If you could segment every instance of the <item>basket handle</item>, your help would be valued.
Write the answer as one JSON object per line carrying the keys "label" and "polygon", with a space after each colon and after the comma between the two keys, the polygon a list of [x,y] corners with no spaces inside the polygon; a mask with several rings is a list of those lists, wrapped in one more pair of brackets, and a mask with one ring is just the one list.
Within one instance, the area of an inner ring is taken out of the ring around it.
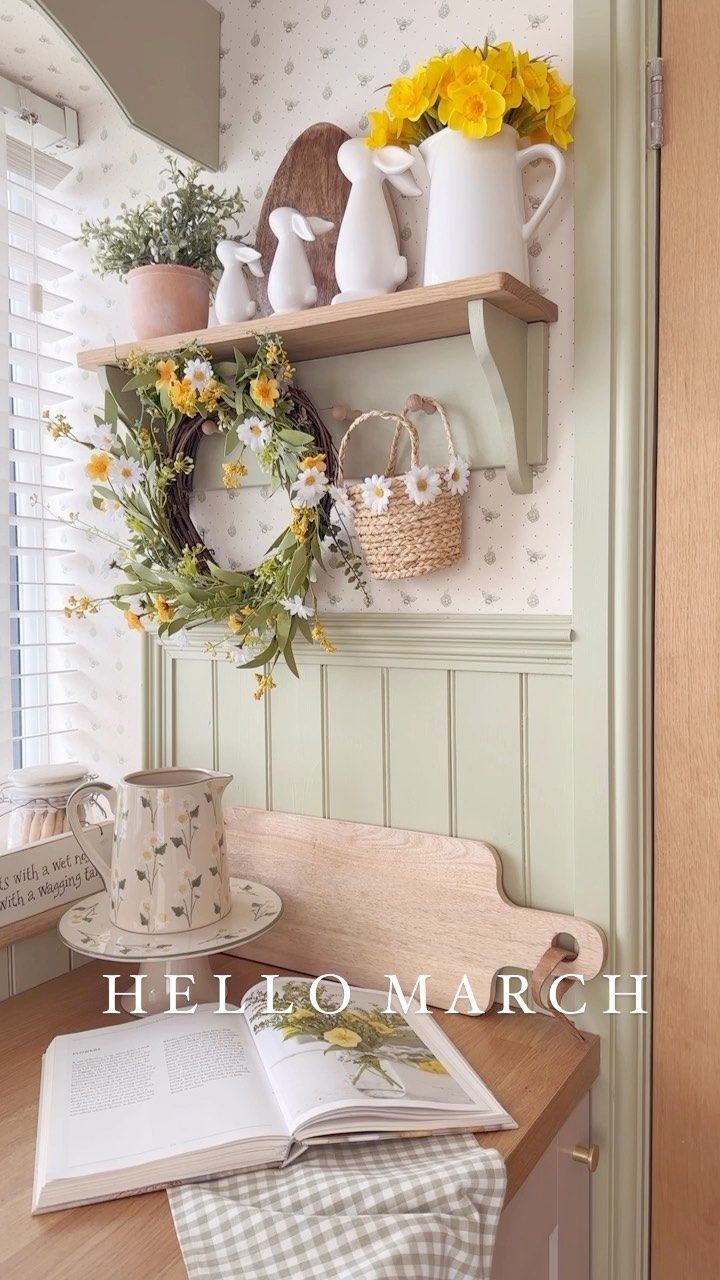
{"label": "basket handle", "polygon": [[395,430],[388,460],[387,472],[388,478],[393,476],[397,458],[400,436],[403,429],[408,432],[411,442],[411,458],[413,467],[419,464],[419,440],[416,425],[404,415],[389,411],[372,410],[358,416],[349,427],[343,437],[338,450],[337,477],[336,483],[340,486],[344,483],[344,462],[350,436],[355,429],[362,423],[372,418],[379,417],[395,422]]}
{"label": "basket handle", "polygon": [[457,453],[447,414],[442,404],[433,398],[427,396],[411,395],[406,403],[404,413],[421,412],[428,414],[435,412],[439,414],[443,426],[450,458],[455,457]]}

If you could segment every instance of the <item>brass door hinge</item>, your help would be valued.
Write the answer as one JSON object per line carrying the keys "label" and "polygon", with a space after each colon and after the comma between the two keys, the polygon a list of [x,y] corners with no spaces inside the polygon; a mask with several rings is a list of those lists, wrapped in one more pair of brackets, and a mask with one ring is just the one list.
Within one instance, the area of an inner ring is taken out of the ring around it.
{"label": "brass door hinge", "polygon": [[650,60],[647,64],[647,145],[649,149],[656,150],[662,148],[664,141],[664,66],[663,59],[658,57]]}

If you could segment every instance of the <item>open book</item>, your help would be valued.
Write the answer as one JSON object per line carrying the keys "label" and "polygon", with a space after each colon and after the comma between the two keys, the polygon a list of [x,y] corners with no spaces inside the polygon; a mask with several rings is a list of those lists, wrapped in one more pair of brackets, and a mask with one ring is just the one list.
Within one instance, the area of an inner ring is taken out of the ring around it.
{"label": "open book", "polygon": [[146,1191],[179,1182],[202,1180],[259,1167],[282,1165],[316,1142],[512,1128],[515,1124],[434,1020],[411,1006],[409,1014],[385,1013],[387,993],[354,988],[345,1011],[337,1011],[343,995],[338,983],[321,983],[316,1002],[333,1013],[318,1012],[310,1003],[308,979],[286,978],[275,981],[274,1013],[267,1013],[265,982],[245,994],[241,1011],[219,1013],[207,1004],[192,1014],[161,1014],[147,1019],[56,1038],[44,1054],[32,1212],[39,1212]]}

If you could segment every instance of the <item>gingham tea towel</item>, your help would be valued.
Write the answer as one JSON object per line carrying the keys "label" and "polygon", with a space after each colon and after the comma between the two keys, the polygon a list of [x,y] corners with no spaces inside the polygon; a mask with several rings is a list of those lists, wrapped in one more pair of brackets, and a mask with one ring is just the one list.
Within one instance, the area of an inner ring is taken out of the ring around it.
{"label": "gingham tea towel", "polygon": [[285,1169],[254,1171],[213,1182],[172,1188],[168,1192],[177,1233],[190,1280],[489,1280],[495,1238],[506,1187],[505,1164],[497,1151],[482,1148],[471,1134],[439,1137],[341,1144],[313,1148]]}

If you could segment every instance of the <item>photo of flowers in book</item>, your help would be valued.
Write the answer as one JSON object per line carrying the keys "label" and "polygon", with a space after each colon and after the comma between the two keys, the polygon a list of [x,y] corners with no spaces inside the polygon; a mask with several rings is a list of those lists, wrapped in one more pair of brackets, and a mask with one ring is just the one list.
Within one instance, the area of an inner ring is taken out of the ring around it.
{"label": "photo of flowers in book", "polygon": [[265,987],[255,989],[245,1000],[244,1009],[255,1033],[266,1030],[280,1032],[284,1041],[316,1042],[322,1046],[324,1054],[336,1054],[347,1067],[349,1080],[354,1088],[369,1097],[401,1097],[406,1091],[406,1087],[394,1067],[401,1065],[437,1075],[448,1075],[445,1067],[416,1034],[401,1013],[386,1013],[378,1003],[365,1008],[355,999],[341,1010],[342,998],[339,987],[320,984],[316,992],[316,1004],[328,1012],[320,1012],[310,1001],[310,982],[293,978],[282,985],[282,997],[275,1001],[283,1007],[274,1012],[267,1012]]}

